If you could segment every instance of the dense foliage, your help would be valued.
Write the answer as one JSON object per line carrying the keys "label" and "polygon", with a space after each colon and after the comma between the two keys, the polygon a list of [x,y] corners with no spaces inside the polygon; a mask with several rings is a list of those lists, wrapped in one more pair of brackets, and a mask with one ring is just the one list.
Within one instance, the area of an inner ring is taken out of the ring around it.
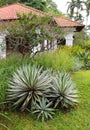
{"label": "dense foliage", "polygon": [[54,70],[58,71],[63,70],[69,72],[75,71],[81,68],[82,64],[81,66],[81,62],[77,62],[77,57],[72,55],[74,55],[74,53],[77,53],[78,48],[61,47],[61,48],[55,51],[50,52],[46,53],[39,54],[34,57],[34,59],[32,59],[33,64],[39,65],[42,66],[43,64],[44,69],[48,68],[52,68]]}

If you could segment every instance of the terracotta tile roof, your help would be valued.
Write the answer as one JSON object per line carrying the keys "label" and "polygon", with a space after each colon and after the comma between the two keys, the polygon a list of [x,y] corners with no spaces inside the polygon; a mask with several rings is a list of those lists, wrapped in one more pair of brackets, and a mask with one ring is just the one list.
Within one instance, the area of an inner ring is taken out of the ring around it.
{"label": "terracotta tile roof", "polygon": [[55,20],[58,25],[62,27],[69,27],[80,26],[84,26],[84,25],[77,22],[71,20],[67,18],[60,16],[56,16],[58,17],[54,17]]}
{"label": "terracotta tile roof", "polygon": [[28,6],[22,5],[24,4],[16,3],[14,4],[9,5],[2,7],[0,7],[0,20],[5,20],[18,19],[17,15],[18,13],[21,14],[26,13],[24,14],[31,12],[32,12],[32,14],[40,15],[44,15],[44,12],[41,11]]}
{"label": "terracotta tile roof", "polygon": [[[28,6],[22,5],[24,4],[16,3],[14,4],[9,5],[2,7],[0,7],[0,20],[13,20],[18,19],[17,14],[19,13],[20,14],[24,14],[22,13],[29,14],[27,13],[32,12],[32,14],[40,15],[41,16],[45,15],[45,13],[41,11]],[[54,19],[56,23],[57,25],[58,23],[58,26],[66,28],[64,27],[76,27],[77,31],[83,30],[81,29],[85,26],[81,24],[77,22],[76,22],[64,17],[58,16],[56,17],[54,17]]]}
{"label": "terracotta tile roof", "polygon": [[76,27],[77,32],[78,31],[80,31],[86,26],[78,22],[70,20],[70,19],[60,16],[56,16],[58,17],[54,17],[55,22],[59,25],[58,26],[65,28],[66,27]]}

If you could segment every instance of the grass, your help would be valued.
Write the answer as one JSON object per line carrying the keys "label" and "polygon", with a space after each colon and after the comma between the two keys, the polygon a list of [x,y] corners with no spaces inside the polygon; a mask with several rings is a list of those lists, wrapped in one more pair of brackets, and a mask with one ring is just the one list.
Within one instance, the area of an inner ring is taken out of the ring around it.
{"label": "grass", "polygon": [[[90,130],[90,71],[79,71],[71,75],[73,79],[77,85],[77,87],[79,91],[80,101],[77,107],[76,108],[71,110],[67,112],[60,112],[62,111],[57,112],[54,118],[53,119],[43,123],[39,121],[38,122],[34,116],[29,113],[12,112],[8,112],[7,115],[8,116],[11,118],[12,122],[7,122],[9,121],[3,122],[7,124],[10,129],[11,130]],[[0,130],[4,130],[6,129],[0,128]]]}

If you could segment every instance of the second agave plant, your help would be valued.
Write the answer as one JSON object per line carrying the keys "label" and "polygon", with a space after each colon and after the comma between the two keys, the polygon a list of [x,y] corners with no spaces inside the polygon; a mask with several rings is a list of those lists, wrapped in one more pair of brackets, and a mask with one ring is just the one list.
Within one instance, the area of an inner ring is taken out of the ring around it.
{"label": "second agave plant", "polygon": [[78,96],[77,94],[78,92],[75,86],[72,81],[72,80],[69,75],[70,74],[63,72],[61,72],[57,74],[55,78],[54,76],[52,81],[53,83],[52,93],[53,93],[52,95],[54,103],[54,107],[56,108],[63,107],[67,108],[73,106],[77,103],[78,103],[78,98],[77,100]]}
{"label": "second agave plant", "polygon": [[20,108],[22,112],[23,111],[28,107],[31,108],[32,104],[34,104],[40,97],[45,96],[49,91],[50,86],[51,88],[51,80],[50,75],[48,71],[42,71],[42,68],[37,68],[34,66],[28,65],[24,65],[26,66],[21,67],[14,73],[12,78],[9,82],[9,86],[7,92],[7,101],[9,101],[13,103],[13,107],[18,108]]}

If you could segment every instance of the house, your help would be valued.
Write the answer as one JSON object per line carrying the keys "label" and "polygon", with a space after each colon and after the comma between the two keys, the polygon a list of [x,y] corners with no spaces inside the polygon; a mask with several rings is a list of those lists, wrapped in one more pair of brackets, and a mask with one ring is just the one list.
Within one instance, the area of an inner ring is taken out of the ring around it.
{"label": "house", "polygon": [[[8,21],[9,23],[11,22],[18,19],[17,13],[21,14],[25,13],[23,14],[27,14],[31,12],[33,14],[39,15],[40,16],[44,16],[45,14],[45,13],[39,10],[35,9],[31,7],[29,7],[19,3],[15,3],[15,4],[8,5],[3,7],[0,7],[0,26],[3,26],[4,23],[5,25]],[[57,16],[53,17],[53,18],[55,22],[58,26],[59,27],[66,31],[68,33],[66,34],[65,35],[65,44],[68,46],[72,46],[73,44],[73,35],[75,31],[79,31],[78,32],[82,30],[84,27],[84,25],[77,22],[71,20],[67,18],[60,16]],[[0,36],[0,46],[3,46],[0,49],[0,57],[6,57],[5,40],[5,36],[6,38],[7,33],[4,32],[3,34],[1,31]],[[55,44],[55,48],[57,48],[57,41],[55,41],[54,44]],[[33,49],[35,50],[33,51],[35,51],[39,48],[37,47]],[[47,42],[45,39],[45,44],[46,46]],[[3,44],[3,45],[1,44],[2,42]],[[5,49],[2,49],[3,48]]]}

